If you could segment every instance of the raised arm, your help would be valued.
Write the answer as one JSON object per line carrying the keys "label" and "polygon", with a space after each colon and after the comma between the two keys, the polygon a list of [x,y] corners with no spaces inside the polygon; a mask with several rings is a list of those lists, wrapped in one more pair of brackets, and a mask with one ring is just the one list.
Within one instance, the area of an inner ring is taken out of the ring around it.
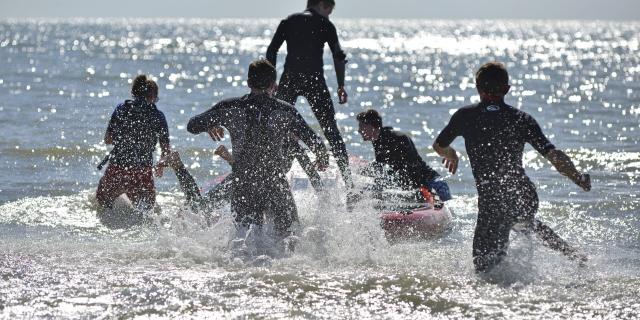
{"label": "raised arm", "polygon": [[286,40],[286,34],[285,29],[286,31],[285,23],[286,25],[286,20],[282,20],[279,25],[269,46],[268,46],[266,58],[275,68],[277,61],[277,54],[284,41]]}

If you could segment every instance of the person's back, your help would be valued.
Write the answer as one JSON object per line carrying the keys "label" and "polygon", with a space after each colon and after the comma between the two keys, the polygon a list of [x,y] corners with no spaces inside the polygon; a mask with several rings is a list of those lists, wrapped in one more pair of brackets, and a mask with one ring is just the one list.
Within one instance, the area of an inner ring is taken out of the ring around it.
{"label": "person's back", "polygon": [[164,114],[157,109],[155,105],[149,103],[143,99],[139,98],[134,100],[128,100],[118,106],[114,112],[108,129],[112,135],[114,147],[110,161],[111,164],[123,167],[139,167],[150,166],[153,164],[152,155],[158,142],[168,143],[168,136],[166,128],[166,122]]}
{"label": "person's back", "polygon": [[375,152],[376,162],[388,165],[392,170],[398,174],[401,179],[400,183],[411,188],[418,188],[424,185],[425,182],[434,180],[439,175],[425,163],[417,151],[413,141],[406,135],[396,131],[391,127],[381,127],[379,138],[373,142]]}
{"label": "person's back", "polygon": [[[275,37],[281,37],[287,42],[287,55],[285,63],[285,72],[304,73],[323,73],[323,56],[325,44],[328,43],[333,52],[335,57],[340,61],[345,59],[344,52],[340,49],[335,27],[329,19],[319,14],[314,9],[308,9],[304,12],[291,15],[286,19],[282,21]],[[268,58],[273,64],[276,60],[277,48],[274,47],[278,42],[275,40],[269,48],[267,55]]]}
{"label": "person's back", "polygon": [[[219,119],[218,125],[225,127],[229,132],[234,152],[233,173],[239,175],[248,175],[255,179],[262,177],[283,176],[286,168],[282,165],[285,160],[283,149],[283,143],[288,137],[289,124],[297,119],[298,113],[292,106],[265,94],[250,94],[242,97],[229,99],[220,102],[214,108]],[[207,121],[207,113],[194,118],[189,122],[188,130],[193,133],[204,130],[203,126]],[[261,182],[268,182],[266,179]]]}
{"label": "person's back", "polygon": [[528,181],[522,163],[524,147],[527,142],[543,154],[555,147],[543,135],[536,121],[528,114],[502,102],[495,103],[481,102],[480,103],[462,108],[453,116],[451,122],[458,126],[457,130],[465,139],[465,144],[475,179],[477,184],[490,183],[509,187],[516,181]]}
{"label": "person's back", "polygon": [[276,70],[267,60],[259,60],[252,63],[249,68],[248,86],[252,89],[251,94],[238,98],[224,100],[205,112],[192,118],[187,125],[187,130],[194,134],[208,132],[221,126],[227,129],[231,137],[233,152],[232,172],[234,176],[234,190],[232,194],[232,207],[235,213],[238,230],[242,235],[252,224],[259,226],[263,224],[264,212],[274,218],[276,230],[280,236],[288,235],[292,222],[297,220],[297,212],[289,186],[285,176],[288,161],[283,152],[284,143],[293,135],[304,142],[316,155],[319,168],[324,168],[328,161],[326,150],[320,139],[292,106],[271,96],[276,87]]}

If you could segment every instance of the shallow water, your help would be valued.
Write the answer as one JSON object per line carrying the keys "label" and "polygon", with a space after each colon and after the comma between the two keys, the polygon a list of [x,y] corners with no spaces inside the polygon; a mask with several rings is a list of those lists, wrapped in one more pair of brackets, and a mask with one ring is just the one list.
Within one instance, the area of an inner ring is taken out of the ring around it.
{"label": "shallow water", "polygon": [[[320,201],[312,194],[297,194],[304,235],[296,253],[260,268],[235,259],[226,248],[232,224],[225,208],[221,224],[205,229],[197,218],[185,213],[172,173],[157,181],[163,220],[152,226],[111,231],[100,224],[90,199],[100,175],[94,167],[108,149],[100,142],[113,107],[128,96],[129,80],[139,72],[153,73],[161,87],[159,107],[167,116],[173,143],[202,184],[229,168],[211,153],[215,146],[204,136],[192,136],[184,130],[188,119],[221,99],[245,93],[246,65],[265,52],[276,20],[6,21],[0,22],[0,96],[0,124],[3,136],[0,140],[0,317],[6,318],[169,317],[260,318],[636,318],[640,307],[636,297],[640,294],[640,203],[637,192],[640,175],[640,90],[639,23],[578,22],[337,20],[349,62],[347,85],[350,105],[337,107],[339,124],[351,153],[371,160],[373,149],[357,135],[354,114],[370,106],[382,111],[385,122],[411,135],[427,163],[446,175],[430,146],[454,109],[477,100],[473,86],[473,71],[484,61],[495,59],[507,62],[514,87],[507,101],[534,115],[552,141],[575,159],[578,166],[592,174],[594,190],[585,194],[556,172],[529,147],[525,155],[527,172],[538,186],[541,203],[539,217],[591,258],[583,269],[523,235],[514,235],[510,257],[490,278],[474,275],[470,254],[477,208],[471,173],[465,158],[460,174],[448,178],[455,198],[449,205],[455,213],[451,230],[435,241],[389,245],[374,214],[362,207],[347,215],[339,191]],[[301,100],[298,107],[315,129],[319,128],[307,105]],[[329,86],[336,88],[331,62],[325,61]],[[313,237],[308,230],[321,230],[324,237]],[[463,151],[462,138],[453,145]]]}

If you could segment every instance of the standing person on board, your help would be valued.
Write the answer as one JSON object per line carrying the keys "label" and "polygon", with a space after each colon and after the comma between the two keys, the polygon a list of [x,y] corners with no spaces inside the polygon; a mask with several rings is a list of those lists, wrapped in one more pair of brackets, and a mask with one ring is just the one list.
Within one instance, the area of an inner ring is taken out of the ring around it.
{"label": "standing person on board", "polygon": [[276,69],[266,60],[258,60],[249,65],[248,82],[251,92],[244,96],[225,100],[217,104],[207,111],[190,119],[186,130],[193,134],[207,132],[213,136],[213,131],[223,127],[229,131],[234,151],[231,164],[234,177],[231,203],[235,216],[236,225],[239,237],[249,237],[251,229],[260,232],[265,216],[273,218],[277,235],[281,239],[290,234],[292,223],[298,220],[296,205],[285,175],[289,168],[283,146],[292,135],[301,140],[315,153],[319,171],[327,167],[328,157],[324,144],[293,106],[271,96],[276,88]]}
{"label": "standing person on board", "polygon": [[538,124],[532,116],[505,103],[504,98],[510,88],[508,74],[503,64],[495,62],[483,64],[476,74],[476,86],[481,99],[480,103],[459,109],[452,117],[449,123],[438,136],[433,146],[436,152],[444,158],[443,162],[451,173],[456,173],[459,159],[456,152],[450,145],[456,137],[463,136],[478,191],[478,203],[479,209],[473,244],[473,261],[477,272],[489,271],[498,264],[506,254],[510,230],[517,224],[524,227],[526,231],[533,231],[543,240],[544,244],[572,258],[584,261],[586,257],[580,254],[563,240],[551,229],[535,218],[538,207],[538,198],[534,184],[528,179],[522,164],[523,152],[525,143],[529,143],[560,172],[584,190],[589,191],[591,187],[590,176],[579,172],[566,154],[557,148],[546,138]]}
{"label": "standing person on board", "polygon": [[328,43],[333,56],[338,85],[339,104],[345,104],[349,98],[344,88],[346,57],[340,45],[335,27],[329,18],[335,6],[335,0],[308,0],[305,12],[293,14],[281,21],[267,50],[267,58],[275,67],[279,48],[287,41],[287,55],[277,93],[277,98],[294,105],[299,96],[305,96],[329,143],[346,185],[350,189],[352,182],[347,151],[336,122],[334,106],[324,77],[323,66],[323,55],[325,43]]}
{"label": "standing person on board", "polygon": [[107,160],[109,164],[104,175],[99,182],[96,195],[99,205],[103,208],[111,208],[116,198],[125,193],[135,206],[142,209],[151,209],[155,204],[155,188],[153,174],[153,152],[159,142],[164,157],[170,153],[170,144],[168,126],[164,115],[156,106],[158,99],[158,87],[156,83],[145,75],[140,75],[133,81],[131,93],[133,98],[118,105],[112,115],[106,131],[104,140],[105,144],[114,146]]}

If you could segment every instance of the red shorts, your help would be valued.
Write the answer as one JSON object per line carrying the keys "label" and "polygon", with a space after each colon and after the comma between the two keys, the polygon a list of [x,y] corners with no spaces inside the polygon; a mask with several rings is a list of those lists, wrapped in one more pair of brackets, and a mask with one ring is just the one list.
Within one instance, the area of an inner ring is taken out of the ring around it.
{"label": "red shorts", "polygon": [[155,188],[152,167],[133,168],[127,169],[111,165],[109,165],[99,183],[96,194],[97,201],[102,207],[111,208],[116,198],[125,193],[132,203],[136,206],[142,205],[149,209],[155,205]]}

